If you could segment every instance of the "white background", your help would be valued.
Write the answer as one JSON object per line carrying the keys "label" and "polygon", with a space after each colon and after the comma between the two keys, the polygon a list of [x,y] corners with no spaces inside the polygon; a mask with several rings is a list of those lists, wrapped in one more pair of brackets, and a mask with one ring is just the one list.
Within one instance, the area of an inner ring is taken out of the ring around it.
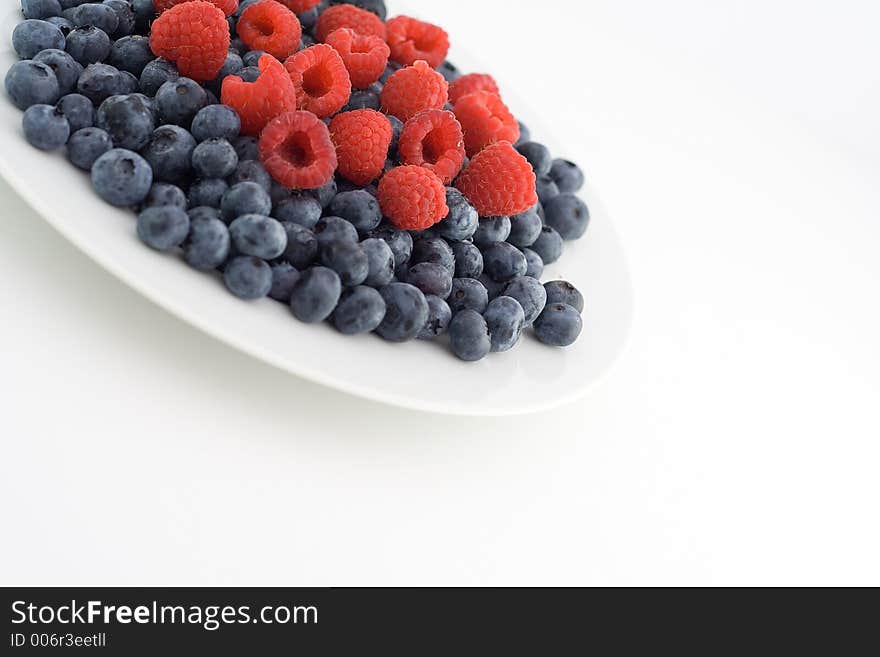
{"label": "white background", "polygon": [[876,2],[746,1],[428,2],[421,17],[433,18],[562,130],[598,187],[628,250],[637,296],[636,321],[629,350],[604,384],[580,404],[540,415],[504,420],[451,419],[382,407],[301,382],[220,345],[145,301],[74,250],[0,183],[0,450],[0,583],[9,584],[327,585],[332,584],[880,584],[878,508],[880,370],[880,137],[879,6]]}

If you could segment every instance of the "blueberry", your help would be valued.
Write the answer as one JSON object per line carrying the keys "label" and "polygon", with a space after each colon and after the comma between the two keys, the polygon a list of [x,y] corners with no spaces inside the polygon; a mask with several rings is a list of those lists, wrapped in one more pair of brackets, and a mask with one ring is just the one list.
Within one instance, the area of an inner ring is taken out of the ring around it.
{"label": "blueberry", "polygon": [[376,330],[377,334],[388,341],[397,342],[403,342],[412,340],[418,337],[427,322],[429,314],[428,304],[423,293],[417,287],[404,283],[392,283],[379,290],[386,303],[386,313],[382,322]]}
{"label": "blueberry", "polygon": [[240,78],[245,82],[251,83],[256,82],[260,75],[260,69],[256,66],[245,66],[235,73]]}
{"label": "blueberry", "polygon": [[203,179],[195,181],[190,187],[188,193],[188,204],[190,208],[207,206],[213,208],[218,209],[218,216],[222,200],[229,187],[225,180],[221,179]]}
{"label": "blueberry", "polygon": [[252,182],[243,182],[230,187],[223,195],[220,206],[221,212],[221,217],[225,222],[230,223],[240,216],[251,214],[267,216],[271,213],[271,200],[267,192],[257,184]]}
{"label": "blueberry", "polygon": [[491,352],[506,352],[513,348],[519,340],[525,325],[525,316],[523,308],[516,299],[508,296],[499,296],[490,302],[484,314],[484,318],[488,327],[491,343]]}
{"label": "blueberry", "polygon": [[[297,224],[311,231],[315,228],[319,220],[321,219],[322,209],[320,205],[314,198],[307,196],[295,196],[286,199],[280,202],[275,209],[274,216],[281,221]],[[241,164],[247,164],[246,161]]]}
{"label": "blueberry", "polygon": [[586,231],[590,220],[590,215],[588,207],[583,201],[573,194],[560,194],[544,205],[547,224],[552,227],[566,240],[573,240],[582,237]]}
{"label": "blueberry", "polygon": [[118,39],[127,37],[133,33],[135,29],[137,18],[135,11],[128,0],[104,0],[103,4],[113,9],[117,16],[118,21],[116,30],[109,35]]}
{"label": "blueberry", "polygon": [[[142,154],[152,167],[155,179],[175,183],[181,182],[189,174],[192,154],[196,144],[195,140],[189,132],[179,126],[171,125],[162,125],[152,132],[151,137]],[[200,202],[195,205],[211,205]]]}
{"label": "blueberry", "polygon": [[147,65],[154,61],[154,56],[150,48],[149,38],[137,35],[123,37],[114,42],[110,51],[108,62],[121,70],[127,71],[140,78]]}
{"label": "blueberry", "polygon": [[511,221],[509,217],[505,216],[493,217],[481,218],[477,229],[473,237],[474,242],[479,248],[484,248],[494,243],[506,241],[511,232]]}
{"label": "blueberry", "polygon": [[358,242],[358,235],[357,231],[351,223],[339,217],[333,216],[327,216],[319,220],[314,228],[314,232],[321,246],[338,241]]}
{"label": "blueberry", "polygon": [[562,159],[554,159],[548,175],[556,184],[561,193],[575,193],[583,187],[585,180],[584,175],[580,168],[575,164],[569,161]]}
{"label": "blueberry", "polygon": [[237,218],[229,226],[229,231],[233,246],[237,253],[260,258],[266,260],[272,260],[282,255],[287,247],[287,234],[280,222],[267,216],[255,214],[247,214]]}
{"label": "blueberry", "polygon": [[231,141],[235,140],[239,135],[241,124],[238,114],[231,107],[224,105],[210,105],[198,111],[192,122],[192,135],[200,142],[212,139],[225,139]]}
{"label": "blueberry", "polygon": [[70,21],[62,16],[50,16],[43,19],[59,28],[65,37],[75,28],[75,25]]}
{"label": "blueberry", "polygon": [[449,328],[450,343],[454,354],[463,361],[473,362],[481,360],[490,353],[492,345],[489,334],[488,326],[482,315],[473,310],[467,309],[456,314],[450,323]]}
{"label": "blueberry", "polygon": [[83,71],[83,67],[77,62],[65,51],[57,49],[47,49],[36,54],[33,59],[38,62],[45,64],[51,68],[55,74],[58,81],[60,94],[65,95],[71,93],[76,87],[78,79]]}
{"label": "blueberry", "polygon": [[192,154],[192,166],[195,173],[199,176],[205,178],[224,178],[233,174],[238,164],[238,157],[233,146],[226,139],[209,139],[197,145]]}
{"label": "blueberry", "polygon": [[[127,71],[118,71],[118,76],[119,94],[135,94],[138,90],[138,81],[137,77]],[[157,116],[152,100],[147,97],[146,95],[138,93],[147,103],[150,108],[152,113]]]}
{"label": "blueberry", "polygon": [[272,286],[269,292],[268,296],[274,300],[289,304],[293,289],[300,276],[300,272],[290,264],[285,262],[281,262],[272,266]]}
{"label": "blueberry", "polygon": [[67,145],[67,152],[68,158],[73,165],[88,172],[99,157],[113,148],[112,140],[109,134],[105,131],[95,127],[87,127],[77,131],[70,135]]}
{"label": "blueberry", "polygon": [[287,246],[283,257],[297,269],[304,269],[314,263],[318,253],[318,242],[312,231],[298,224],[290,222],[281,222],[287,234]]}
{"label": "blueberry", "polygon": [[231,293],[240,299],[249,300],[259,299],[267,296],[272,289],[273,279],[271,267],[264,261],[256,257],[240,256],[231,260],[224,269],[224,282]]}
{"label": "blueberry", "polygon": [[366,279],[369,273],[369,262],[367,256],[358,243],[346,240],[339,240],[322,243],[319,256],[323,265],[337,272],[343,285],[347,287],[361,285]]}
{"label": "blueberry", "polygon": [[54,150],[64,146],[70,134],[70,126],[63,113],[54,106],[42,104],[30,106],[24,113],[22,119],[22,126],[26,140],[34,147],[43,150]]}
{"label": "blueberry", "polygon": [[436,70],[450,83],[461,77],[461,73],[456,66],[447,60]]}
{"label": "blueberry", "polygon": [[382,84],[386,83],[389,77],[402,68],[404,66],[393,61],[389,61],[387,65],[385,70],[380,77],[379,80]]}
{"label": "blueberry", "polygon": [[139,87],[141,92],[149,96],[155,96],[158,91],[164,83],[178,79],[180,75],[175,65],[171,62],[162,58],[157,58],[147,63],[140,75],[139,82]]}
{"label": "blueberry", "polygon": [[387,118],[391,124],[392,128],[392,139],[389,145],[389,154],[396,155],[399,143],[399,139],[403,129],[404,125],[402,121],[393,115],[387,115]]}
{"label": "blueberry", "polygon": [[241,135],[232,141],[240,161],[251,160],[260,160],[259,144],[259,140],[251,136]]}
{"label": "blueberry", "polygon": [[548,148],[542,144],[531,141],[528,141],[517,144],[516,150],[527,159],[538,177],[547,176],[550,172],[552,161],[552,157]]}
{"label": "blueberry", "polygon": [[77,82],[77,91],[91,100],[97,107],[105,100],[111,96],[126,93],[128,86],[127,80],[119,70],[107,64],[95,63],[85,67]]}
{"label": "blueberry", "polygon": [[544,286],[546,293],[548,304],[565,304],[572,307],[580,313],[584,311],[585,303],[584,298],[580,291],[567,281],[558,280],[549,282]]}
{"label": "blueberry", "polygon": [[158,182],[153,184],[147,197],[144,202],[144,207],[174,206],[183,210],[187,210],[187,198],[183,191],[177,186],[167,183]]}
{"label": "blueberry", "polygon": [[153,114],[141,95],[130,94],[111,96],[104,101],[98,109],[96,117],[96,125],[110,134],[116,147],[132,150],[139,150],[146,146],[151,140],[155,126]]}
{"label": "blueberry", "polygon": [[558,303],[549,304],[534,323],[536,337],[542,342],[550,346],[566,347],[574,343],[582,332],[583,324],[581,316],[576,309],[566,304]]}
{"label": "blueberry", "polygon": [[79,94],[68,94],[60,99],[56,106],[68,121],[71,133],[72,134],[79,130],[93,126],[95,121],[95,110],[93,105],[89,99]]}
{"label": "blueberry", "polygon": [[138,31],[146,31],[149,23],[155,18],[155,10],[153,0],[130,0],[132,8],[135,14],[136,21],[135,26]]}
{"label": "blueberry", "polygon": [[372,109],[377,111],[381,108],[380,93],[372,87],[367,89],[356,89],[352,91],[347,105],[342,110],[342,112],[354,111],[361,109]]}
{"label": "blueberry", "polygon": [[543,310],[547,303],[547,293],[539,281],[532,277],[524,276],[513,280],[503,289],[503,296],[515,299],[524,311],[524,321],[526,325],[531,325]]}
{"label": "blueberry", "polygon": [[544,270],[544,263],[541,257],[536,252],[529,248],[523,248],[522,251],[526,258],[527,264],[526,276],[528,276],[536,279],[540,279]]}
{"label": "blueberry", "polygon": [[204,88],[190,78],[180,77],[178,79],[165,82],[156,93],[156,104],[163,122],[174,124],[189,128],[195,115],[208,103],[207,93]]}
{"label": "blueberry", "polygon": [[559,195],[559,189],[553,180],[547,176],[542,177],[538,177],[536,181],[536,190],[540,203],[546,208],[546,206],[550,200]]}
{"label": "blueberry", "polygon": [[372,332],[381,324],[386,312],[386,304],[381,294],[373,288],[364,286],[357,286],[344,291],[333,314],[333,324],[343,335],[354,335]]}
{"label": "blueberry", "polygon": [[211,213],[212,208],[202,208],[194,208],[188,212],[191,223],[189,236],[184,244],[184,260],[192,267],[199,270],[211,270],[217,268],[225,262],[230,252],[231,244],[228,227],[215,215]]}
{"label": "blueberry", "polygon": [[537,205],[523,213],[511,217],[511,232],[506,241],[520,248],[530,247],[536,241],[540,234],[543,224],[537,213]]}
{"label": "blueberry", "polygon": [[380,288],[391,283],[394,277],[395,263],[394,255],[390,247],[384,240],[377,238],[371,238],[361,242],[361,247],[367,257],[369,272],[365,284],[372,287]]}
{"label": "blueberry", "polygon": [[379,229],[373,233],[374,237],[381,239],[387,243],[394,256],[395,262],[394,266],[396,271],[410,260],[414,246],[412,236],[407,232],[390,226],[386,226]]}
{"label": "blueberry", "polygon": [[[234,173],[230,178],[230,184],[236,184],[242,182],[253,182],[259,185],[268,192],[271,188],[271,177],[259,161],[249,160],[244,161],[240,161]],[[320,216],[321,210],[316,201],[312,199],[307,199],[318,208],[318,216],[315,220],[315,224]],[[276,216],[280,221],[284,217]],[[278,215],[278,208],[274,213]]]}
{"label": "blueberry", "polygon": [[412,265],[427,262],[439,264],[446,268],[452,276],[455,271],[455,259],[452,249],[446,241],[440,238],[429,237],[418,240],[414,245],[412,251],[411,262]]}
{"label": "blueberry", "polygon": [[42,63],[28,60],[16,62],[7,72],[5,79],[5,85],[7,93],[15,106],[23,111],[34,104],[51,104],[56,102],[60,95],[60,88],[56,75],[50,67]]}
{"label": "blueberry", "polygon": [[23,13],[26,19],[42,19],[60,16],[62,8],[58,0],[22,0],[21,3]]}
{"label": "blueberry", "polygon": [[314,27],[317,21],[319,15],[317,6],[310,9],[297,15],[299,19],[304,32],[311,31]]}
{"label": "blueberry", "polygon": [[426,295],[433,295],[445,299],[449,296],[452,290],[453,279],[451,273],[442,265],[428,262],[416,264],[407,271],[406,281],[418,288]]}
{"label": "blueberry", "polygon": [[470,309],[482,314],[485,310],[489,302],[489,296],[486,287],[478,280],[470,278],[455,278],[452,283],[451,291],[447,299],[449,305],[453,312],[458,312],[465,309]]}
{"label": "blueberry", "polygon": [[478,280],[484,286],[487,291],[488,299],[493,299],[501,295],[507,283],[502,282],[497,282],[485,273],[483,273]]}
{"label": "blueberry", "polygon": [[88,0],[59,0],[60,4],[62,10],[70,9],[70,8],[78,6],[90,1]]}
{"label": "blueberry", "polygon": [[456,188],[446,187],[446,202],[450,212],[436,227],[441,236],[451,241],[462,241],[473,237],[479,225],[479,217],[477,212],[465,197]]}
{"label": "blueberry", "polygon": [[483,272],[484,264],[482,253],[473,243],[467,242],[456,242],[452,244],[455,261],[455,278],[479,278]]}
{"label": "blueberry", "polygon": [[507,282],[517,277],[525,275],[527,268],[527,262],[522,252],[513,245],[506,242],[498,242],[483,250],[484,270],[493,280],[500,282]]}
{"label": "blueberry", "polygon": [[105,32],[93,25],[85,25],[74,29],[67,35],[65,49],[78,62],[84,66],[103,61],[108,57],[111,47],[110,38]]}
{"label": "blueberry", "polygon": [[119,18],[116,11],[108,5],[95,3],[85,3],[64,11],[63,15],[78,27],[93,26],[99,29],[108,35],[114,34],[118,27],[119,22]]}
{"label": "blueberry", "polygon": [[253,50],[248,52],[242,56],[242,60],[245,67],[258,67],[259,59],[265,54],[265,51],[259,50]]}
{"label": "blueberry", "polygon": [[387,16],[386,6],[384,0],[330,0],[329,5],[346,4],[350,4],[375,14],[384,21]]}
{"label": "blueberry", "polygon": [[211,84],[211,88],[218,94],[222,88],[222,81],[227,77],[231,75],[238,75],[244,67],[243,61],[239,53],[230,49],[222,66],[215,79]]}
{"label": "blueberry", "polygon": [[514,145],[517,146],[530,141],[531,139],[531,134],[529,128],[519,120],[518,123],[520,130],[520,136]]}
{"label": "blueberry", "polygon": [[452,312],[447,302],[439,297],[432,295],[427,295],[426,299],[428,306],[429,313],[427,322],[419,334],[417,339],[426,340],[432,340],[447,332],[449,324],[452,318]]}
{"label": "blueberry", "polygon": [[138,216],[137,225],[137,233],[141,240],[151,248],[162,251],[171,249],[182,244],[189,233],[190,221],[186,212],[177,206],[158,206],[145,208]]}
{"label": "blueberry", "polygon": [[301,321],[308,323],[320,323],[329,317],[335,308],[341,295],[342,287],[338,274],[330,268],[315,266],[302,273],[293,288],[290,301],[291,309],[295,317]]}
{"label": "blueberry", "polygon": [[306,193],[316,199],[321,204],[322,208],[327,208],[330,204],[337,193],[337,184],[332,178],[330,181],[321,187],[311,190],[307,190]]}
{"label": "blueberry", "polygon": [[329,212],[333,215],[343,218],[353,225],[359,233],[364,234],[376,229],[382,219],[382,215],[377,199],[366,191],[356,190],[337,194],[329,205]]}
{"label": "blueberry", "polygon": [[541,235],[530,248],[539,255],[545,264],[550,264],[557,261],[561,257],[563,249],[563,242],[562,238],[556,230],[549,226],[543,226]]}
{"label": "blueberry", "polygon": [[[213,207],[203,206],[197,206],[189,209],[187,212],[190,217],[191,222],[204,219],[220,219],[219,209]],[[224,224],[223,224],[228,229],[229,228]]]}
{"label": "blueberry", "polygon": [[118,206],[133,206],[142,203],[148,194],[153,181],[152,171],[149,164],[139,154],[123,149],[113,149],[98,157],[91,170],[91,177],[94,189],[106,202]]}
{"label": "blueberry", "polygon": [[51,49],[64,49],[66,41],[64,36],[59,28],[51,23],[41,20],[28,19],[18,24],[13,30],[12,39],[13,47],[21,59],[31,59],[42,50]]}

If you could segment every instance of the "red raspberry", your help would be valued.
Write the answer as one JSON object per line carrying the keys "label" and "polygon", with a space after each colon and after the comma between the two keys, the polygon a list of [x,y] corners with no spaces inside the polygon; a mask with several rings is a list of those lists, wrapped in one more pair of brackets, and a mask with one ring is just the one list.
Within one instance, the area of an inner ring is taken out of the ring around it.
{"label": "red raspberry", "polygon": [[175,62],[181,74],[197,81],[205,81],[214,79],[224,64],[230,44],[229,26],[225,14],[212,3],[199,0],[179,4],[164,12],[153,22],[150,38],[150,46],[155,55]]}
{"label": "red raspberry", "polygon": [[381,93],[382,108],[387,113],[395,116],[403,121],[407,121],[420,111],[432,109],[440,109],[446,104],[448,95],[448,84],[441,74],[431,69],[425,60],[418,60],[413,66],[400,69],[389,77]]}
{"label": "red raspberry", "polygon": [[336,152],[327,127],[320,119],[310,112],[295,111],[282,114],[273,119],[262,132],[259,143],[260,155],[263,165],[273,178],[289,189],[314,189],[322,186],[331,180],[337,165]]}
{"label": "red raspberry", "polygon": [[330,122],[330,131],[331,137],[336,146],[339,173],[351,182],[360,185],[367,185],[382,175],[393,134],[393,130],[390,121],[381,113],[371,109],[362,109],[338,114]]}
{"label": "red raspberry", "polygon": [[351,83],[344,62],[338,53],[329,45],[317,44],[293,55],[286,60],[284,65],[296,89],[299,108],[313,113],[320,117],[332,116],[346,105],[351,94]]}
{"label": "red raspberry", "polygon": [[509,216],[521,213],[535,206],[538,201],[536,190],[536,176],[528,160],[515,150],[511,143],[503,141],[489,146],[472,158],[468,167],[461,173],[455,185],[483,217],[500,216]]}
{"label": "red raspberry", "polygon": [[260,76],[255,82],[249,83],[234,75],[230,75],[223,80],[221,91],[221,102],[236,110],[240,117],[242,134],[257,136],[270,120],[282,113],[296,110],[297,106],[296,90],[289,76],[281,63],[271,55],[265,54],[259,59]]}
{"label": "red raspberry", "polygon": [[348,28],[342,28],[329,34],[326,40],[326,44],[334,48],[340,55],[348,71],[353,88],[364,89],[376,82],[385,70],[389,58],[390,50],[387,44],[379,37],[360,35]]}
{"label": "red raspberry", "polygon": [[295,14],[276,0],[262,0],[247,7],[241,15],[237,24],[238,35],[251,50],[262,50],[281,60],[296,52],[299,46],[302,34],[301,24]]}
{"label": "red raspberry", "polygon": [[462,126],[468,156],[472,157],[488,145],[500,141],[507,141],[514,143],[519,139],[520,131],[518,122],[498,95],[485,91],[480,91],[461,97],[454,106],[454,113]]}
{"label": "red raspberry", "polygon": [[401,160],[404,164],[421,166],[432,171],[439,176],[445,185],[451,183],[461,170],[465,156],[465,151],[461,126],[450,111],[430,110],[418,114],[406,122],[400,136],[398,150]]}
{"label": "red raspberry", "polygon": [[304,13],[319,4],[320,0],[279,0],[281,2],[297,15]]}
{"label": "red raspberry", "polygon": [[316,24],[315,37],[320,42],[324,42],[329,35],[334,31],[341,28],[349,28],[362,35],[369,36],[378,36],[385,41],[386,35],[385,25],[378,16],[370,12],[350,4],[339,4],[330,7],[321,14]]}
{"label": "red raspberry", "polygon": [[500,92],[497,84],[493,78],[487,74],[474,73],[465,75],[450,83],[449,90],[449,98],[451,103],[456,104],[463,96],[480,91],[486,91],[500,96]]}
{"label": "red raspberry", "polygon": [[410,165],[393,168],[382,178],[378,186],[378,199],[382,212],[398,228],[406,230],[424,230],[441,221],[449,212],[446,202],[446,190],[441,180],[432,172],[422,167]]}
{"label": "red raspberry", "polygon": [[[238,0],[207,0],[222,10],[226,16],[231,16],[238,8]],[[153,0],[154,7],[157,13],[161,13],[174,6],[183,2],[187,2],[192,0]]]}
{"label": "red raspberry", "polygon": [[406,16],[399,16],[386,22],[387,40],[391,50],[391,58],[395,61],[404,65],[411,65],[418,60],[425,60],[434,68],[439,67],[445,60],[449,50],[450,42],[447,34],[441,27]]}

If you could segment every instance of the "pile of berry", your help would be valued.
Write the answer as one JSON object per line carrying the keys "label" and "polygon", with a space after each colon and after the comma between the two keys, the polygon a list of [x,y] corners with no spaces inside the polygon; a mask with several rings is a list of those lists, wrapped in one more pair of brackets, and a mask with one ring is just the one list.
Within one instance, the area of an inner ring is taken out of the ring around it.
{"label": "pile of berry", "polygon": [[583,296],[566,281],[539,283],[544,265],[560,258],[564,241],[582,237],[589,222],[589,209],[576,195],[585,180],[578,166],[552,156],[511,113],[493,77],[483,74],[462,75],[446,60],[450,39],[441,27],[405,16],[387,19],[384,0],[106,0],[20,0],[25,20],[14,28],[13,45],[20,58],[4,78],[8,96],[23,112],[23,135],[34,146],[47,151],[64,147],[71,164],[90,173],[93,189],[106,203],[136,209],[138,237],[155,250],[179,252],[193,269],[221,272],[227,288],[240,299],[272,298],[289,305],[295,318],[310,323],[329,321],[343,334],[375,333],[390,341],[447,338],[455,355],[470,362],[514,347],[527,326],[542,343],[568,347],[582,331]]}

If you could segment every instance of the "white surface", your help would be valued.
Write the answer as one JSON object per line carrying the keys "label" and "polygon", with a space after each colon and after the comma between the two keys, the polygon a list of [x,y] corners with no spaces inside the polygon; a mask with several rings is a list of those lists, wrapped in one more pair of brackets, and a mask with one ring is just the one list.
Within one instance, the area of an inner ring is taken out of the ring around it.
{"label": "white surface", "polygon": [[[135,236],[134,214],[129,210],[108,207],[91,189],[87,176],[71,167],[63,152],[47,154],[30,147],[21,135],[21,112],[7,101],[0,104],[0,172],[8,184],[61,233],[96,262],[155,303],[213,337],[284,370],[341,391],[411,409],[458,415],[481,416],[515,415],[549,409],[583,396],[607,371],[622,351],[632,319],[632,290],[622,249],[606,212],[590,183],[581,194],[592,210],[589,235],[566,249],[565,259],[547,266],[545,280],[570,279],[590,301],[583,336],[571,349],[549,349],[527,334],[515,351],[473,365],[458,361],[442,343],[411,342],[405,345],[390,344],[372,335],[346,340],[327,324],[315,327],[294,321],[289,310],[269,299],[245,304],[228,293],[217,276],[197,275],[181,259],[147,250]],[[7,26],[0,49],[0,70],[5,71],[18,59],[11,46],[12,27],[20,15],[18,5],[7,7]],[[546,145],[555,147],[551,134]],[[459,59],[460,66],[475,66]]]}
{"label": "white surface", "polygon": [[[500,420],[453,419],[391,409],[324,390],[240,355],[159,310],[80,255],[4,188],[0,226],[0,292],[3,350],[0,404],[2,414],[0,579],[5,583],[343,584],[880,584],[878,527],[878,340],[880,128],[876,3],[762,2],[588,2],[557,20],[573,4],[485,1],[443,18],[454,38],[483,45],[536,107],[547,101],[554,125],[572,125],[571,150],[589,154],[588,168],[626,243],[638,299],[631,347],[606,381],[581,403],[538,415]],[[580,62],[582,82],[566,85],[555,62]],[[503,5],[520,9],[507,20],[494,17]],[[436,15],[438,4],[425,2],[425,15]]]}

